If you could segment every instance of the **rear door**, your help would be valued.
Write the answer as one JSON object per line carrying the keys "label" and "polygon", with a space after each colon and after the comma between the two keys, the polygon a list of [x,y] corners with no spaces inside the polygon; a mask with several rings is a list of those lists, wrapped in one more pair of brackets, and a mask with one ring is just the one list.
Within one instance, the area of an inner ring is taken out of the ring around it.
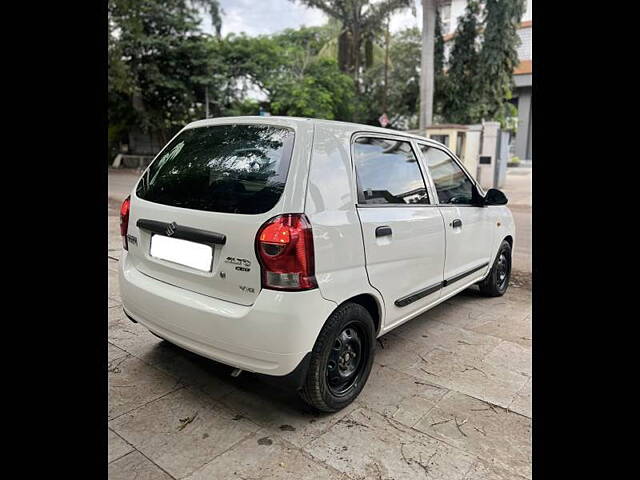
{"label": "rear door", "polygon": [[257,230],[268,219],[282,212],[283,204],[282,198],[290,168],[295,137],[293,128],[262,124],[222,124],[185,129],[173,139],[150,166],[140,180],[132,197],[129,227],[129,258],[140,272],[159,280],[194,292],[244,305],[252,305],[261,288],[260,269],[255,252],[255,238]]}
{"label": "rear door", "polygon": [[357,210],[361,223],[365,251],[366,269],[371,285],[382,293],[386,312],[385,329],[400,322],[439,298],[443,274],[445,247],[443,219],[437,206],[432,203],[417,157],[411,142],[405,138],[385,135],[361,134],[354,138],[352,149],[357,181],[358,201]]}
{"label": "rear door", "polygon": [[424,159],[436,193],[440,210],[444,219],[446,236],[446,257],[444,265],[444,278],[445,284],[442,292],[444,296],[466,284],[481,278],[489,267],[495,224],[492,213],[489,208],[473,205],[474,183],[470,176],[448,152],[438,147],[419,142],[419,147]]}

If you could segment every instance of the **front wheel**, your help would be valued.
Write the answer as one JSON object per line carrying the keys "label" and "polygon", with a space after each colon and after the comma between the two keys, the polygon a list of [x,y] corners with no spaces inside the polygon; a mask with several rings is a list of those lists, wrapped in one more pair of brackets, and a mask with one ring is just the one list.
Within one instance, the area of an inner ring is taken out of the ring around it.
{"label": "front wheel", "polygon": [[359,395],[367,380],[371,370],[374,355],[375,329],[370,313],[362,306],[354,303],[346,303],[332,313],[320,333],[312,351],[308,372],[301,394],[303,400],[320,411],[335,412],[347,406]]}
{"label": "front wheel", "polygon": [[508,287],[511,270],[511,245],[504,239],[499,249],[496,258],[489,274],[486,279],[479,283],[480,291],[483,295],[488,296],[495,297],[504,295]]}

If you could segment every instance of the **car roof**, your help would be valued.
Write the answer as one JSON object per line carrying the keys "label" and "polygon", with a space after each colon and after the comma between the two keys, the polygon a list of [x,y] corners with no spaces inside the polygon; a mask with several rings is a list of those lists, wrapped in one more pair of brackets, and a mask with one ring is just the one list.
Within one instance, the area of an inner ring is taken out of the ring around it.
{"label": "car roof", "polygon": [[434,144],[441,145],[441,143],[409,132],[349,122],[301,117],[277,116],[236,116],[234,117],[222,117],[200,120],[190,123],[184,128],[195,128],[204,126],[234,123],[255,123],[289,125],[289,126],[307,124],[321,124],[332,125],[342,128],[351,132],[369,132],[389,135],[390,134],[399,135]]}

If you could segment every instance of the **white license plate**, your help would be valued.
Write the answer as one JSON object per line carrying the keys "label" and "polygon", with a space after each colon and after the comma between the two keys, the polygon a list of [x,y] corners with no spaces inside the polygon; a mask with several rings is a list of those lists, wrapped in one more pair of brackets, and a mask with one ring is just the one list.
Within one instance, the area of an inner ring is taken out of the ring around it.
{"label": "white license plate", "polygon": [[202,271],[208,272],[212,271],[213,249],[211,246],[181,239],[172,238],[160,235],[152,235],[151,240],[150,254],[152,257],[178,264]]}

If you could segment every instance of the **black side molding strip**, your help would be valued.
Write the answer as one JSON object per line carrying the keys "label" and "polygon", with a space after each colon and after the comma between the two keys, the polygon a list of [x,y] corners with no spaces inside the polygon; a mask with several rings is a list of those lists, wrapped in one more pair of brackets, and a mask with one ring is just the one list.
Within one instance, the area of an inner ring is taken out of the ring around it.
{"label": "black side molding strip", "polygon": [[401,298],[396,300],[394,304],[399,307],[403,307],[418,300],[435,292],[442,288],[444,281],[435,285],[425,288]]}
{"label": "black side molding strip", "polygon": [[[170,223],[146,219],[139,219],[136,223],[138,228],[151,232],[163,235],[195,242],[209,244],[215,244],[224,245],[226,242],[226,235],[185,226],[176,225],[175,223]],[[169,230],[173,230],[173,235],[167,235]]]}
{"label": "black side molding strip", "polygon": [[399,307],[404,307],[441,289],[472,274],[477,271],[488,266],[489,262],[487,262],[468,271],[453,277],[435,285],[422,289],[396,300],[394,304]]}
{"label": "black side molding strip", "polygon": [[468,276],[483,268],[487,267],[490,263],[486,262],[485,263],[474,268],[466,272],[459,274],[444,281],[444,286],[447,286]]}

